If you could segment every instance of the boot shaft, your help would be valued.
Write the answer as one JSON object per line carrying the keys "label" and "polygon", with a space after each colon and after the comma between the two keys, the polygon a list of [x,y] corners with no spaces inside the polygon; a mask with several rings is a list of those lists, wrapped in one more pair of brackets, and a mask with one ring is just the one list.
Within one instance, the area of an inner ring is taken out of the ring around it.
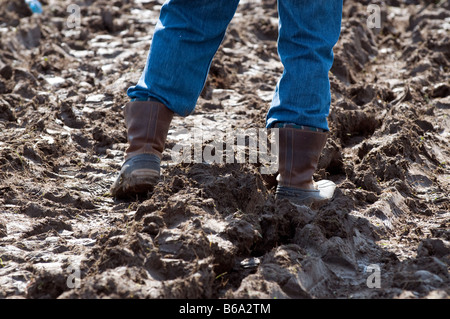
{"label": "boot shaft", "polygon": [[292,187],[302,189],[314,189],[313,179],[313,175],[316,170],[321,153],[326,143],[328,132],[313,131],[287,127],[287,128],[279,128],[279,174],[277,178],[279,185],[288,187]]}
{"label": "boot shaft", "polygon": [[153,101],[134,101],[126,104],[124,111],[125,122],[127,129],[127,134],[129,146],[126,151],[125,156],[125,160],[139,154],[155,154],[161,159],[170,124],[173,118],[173,112],[161,103]]}

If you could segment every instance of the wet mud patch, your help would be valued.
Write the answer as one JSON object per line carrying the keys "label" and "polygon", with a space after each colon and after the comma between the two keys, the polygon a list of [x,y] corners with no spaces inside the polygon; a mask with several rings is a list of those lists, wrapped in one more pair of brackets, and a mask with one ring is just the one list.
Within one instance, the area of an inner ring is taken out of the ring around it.
{"label": "wet mud patch", "polygon": [[[295,206],[285,200],[275,201],[276,174],[262,175],[258,164],[171,164],[170,150],[180,139],[171,129],[163,156],[163,177],[153,192],[139,198],[115,200],[108,191],[121,165],[127,144],[122,107],[128,101],[124,91],[139,79],[162,1],[80,2],[81,25],[73,29],[66,25],[68,1],[44,1],[44,14],[33,16],[22,1],[0,1],[0,297],[11,298],[449,298],[449,289],[450,135],[448,2],[406,1],[372,2],[381,6],[382,28],[368,28],[366,2],[345,1],[341,38],[335,49],[335,61],[330,73],[332,104],[329,120],[330,134],[314,178],[329,178],[339,185],[334,201],[317,210]],[[174,129],[258,128],[263,126],[275,85],[284,68],[277,55],[277,14],[275,0],[242,1],[215,58],[195,112],[188,118],[174,117]],[[369,280],[378,268],[380,285]],[[74,274],[79,275],[79,286],[75,285]]]}

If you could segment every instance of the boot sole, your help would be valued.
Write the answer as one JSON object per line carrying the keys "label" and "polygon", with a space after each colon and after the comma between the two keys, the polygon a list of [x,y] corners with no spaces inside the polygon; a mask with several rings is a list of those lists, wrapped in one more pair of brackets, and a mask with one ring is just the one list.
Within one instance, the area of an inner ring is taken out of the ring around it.
{"label": "boot sole", "polygon": [[159,181],[160,177],[158,172],[152,170],[140,169],[134,171],[129,175],[125,177],[122,176],[118,184],[112,187],[116,189],[112,192],[114,197],[128,197],[139,194],[145,194],[149,192],[153,191],[154,187]]}
{"label": "boot sole", "polygon": [[158,156],[151,154],[142,154],[134,157],[125,162],[118,177],[111,188],[111,194],[115,197],[121,198],[122,197],[130,197],[139,194],[146,194],[149,192],[153,191],[155,185],[159,182],[160,176],[160,162]]}
{"label": "boot sole", "polygon": [[331,181],[327,180],[322,180],[316,183],[317,190],[305,190],[289,187],[282,186],[278,186],[275,195],[276,199],[282,199],[286,198],[293,204],[297,206],[306,206],[312,209],[318,209],[330,202],[334,197],[336,186],[336,184]]}

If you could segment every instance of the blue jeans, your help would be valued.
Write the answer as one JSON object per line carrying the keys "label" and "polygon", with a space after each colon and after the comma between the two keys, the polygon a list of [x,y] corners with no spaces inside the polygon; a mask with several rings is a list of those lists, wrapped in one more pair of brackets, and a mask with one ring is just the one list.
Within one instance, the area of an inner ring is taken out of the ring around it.
{"label": "blue jeans", "polygon": [[[239,0],[167,0],[162,7],[149,52],[145,68],[137,84],[129,88],[127,93],[130,98],[158,100],[180,116],[187,116],[194,111],[198,98],[204,86],[212,60],[224,37],[228,25],[236,11]],[[343,0],[278,0],[279,26],[278,51],[284,70],[276,86],[272,102],[266,118],[266,126],[271,127],[278,122],[309,126],[328,130],[327,118],[329,113],[331,98],[328,73],[333,63],[333,48],[340,36]]]}

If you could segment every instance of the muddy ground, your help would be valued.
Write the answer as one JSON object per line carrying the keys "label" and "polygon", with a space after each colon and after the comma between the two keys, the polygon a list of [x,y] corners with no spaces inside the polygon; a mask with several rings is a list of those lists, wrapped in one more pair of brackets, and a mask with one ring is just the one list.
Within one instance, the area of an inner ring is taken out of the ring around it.
{"label": "muddy ground", "polygon": [[[127,102],[126,89],[137,81],[146,57],[162,0],[80,1],[80,26],[75,13],[67,10],[72,1],[44,0],[44,14],[34,16],[20,1],[0,0],[0,298],[450,298],[450,221],[450,5],[448,1],[419,0],[345,1],[341,38],[335,50],[335,62],[331,71],[332,105],[329,120],[331,132],[315,178],[328,177],[340,187],[333,202],[315,211],[274,200],[275,175],[261,174],[258,163],[211,165],[205,163],[171,164],[170,149],[183,139],[178,130],[201,125],[205,132],[211,128],[262,128],[274,87],[282,69],[276,50],[277,16],[275,0],[243,1],[213,62],[207,82],[194,114],[187,118],[176,117],[168,137],[162,180],[148,197],[121,201],[110,196],[109,188],[121,166],[127,142],[121,107]],[[369,3],[381,7],[381,28],[368,28]]]}

